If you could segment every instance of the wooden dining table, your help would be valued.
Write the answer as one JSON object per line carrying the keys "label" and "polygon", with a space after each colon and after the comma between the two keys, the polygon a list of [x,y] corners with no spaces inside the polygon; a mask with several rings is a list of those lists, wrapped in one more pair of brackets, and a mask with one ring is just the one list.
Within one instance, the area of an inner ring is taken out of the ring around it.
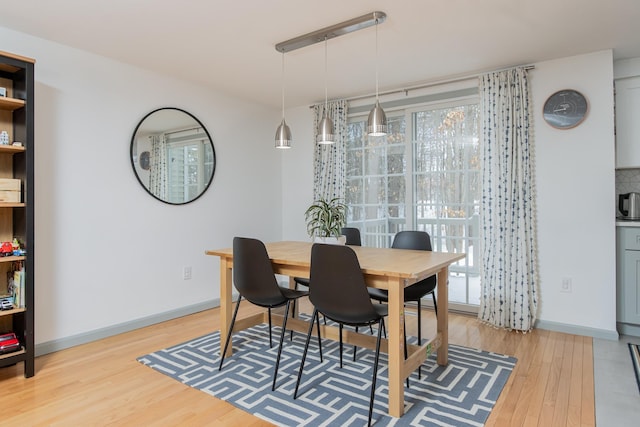
{"label": "wooden dining table", "polygon": [[[388,290],[388,318],[387,323],[388,339],[383,340],[380,350],[388,353],[389,415],[400,418],[404,412],[404,380],[426,360],[433,352],[437,351],[437,364],[445,366],[448,362],[448,271],[449,265],[465,257],[465,253],[448,253],[414,250],[349,246],[356,252],[367,286]],[[404,288],[437,273],[437,299],[439,308],[437,318],[437,334],[420,345],[407,345],[408,357],[404,358]],[[290,286],[294,286],[293,277],[309,277],[312,242],[280,241],[265,244],[275,273],[289,277]],[[232,315],[232,284],[233,252],[232,248],[205,251],[206,255],[220,257],[220,322],[221,350],[227,335]],[[344,342],[366,348],[375,349],[376,338],[371,335],[344,330]],[[241,330],[268,320],[266,311],[243,319],[236,319],[234,331]],[[300,318],[288,319],[287,328],[304,333],[308,330],[308,323]],[[337,327],[325,325],[321,327],[323,338],[339,340],[339,331]],[[274,321],[282,321],[282,316],[273,315]],[[228,349],[228,355],[232,353],[231,344]]]}

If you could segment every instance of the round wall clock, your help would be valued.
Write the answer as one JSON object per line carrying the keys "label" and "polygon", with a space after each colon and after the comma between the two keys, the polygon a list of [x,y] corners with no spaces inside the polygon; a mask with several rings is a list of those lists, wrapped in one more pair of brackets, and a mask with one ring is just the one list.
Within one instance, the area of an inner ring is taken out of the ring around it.
{"label": "round wall clock", "polygon": [[546,122],[553,127],[560,129],[570,129],[580,124],[585,119],[588,109],[588,102],[585,96],[576,90],[567,89],[559,91],[553,94],[546,100],[543,110],[543,115]]}
{"label": "round wall clock", "polygon": [[144,151],[140,154],[139,163],[140,163],[140,167],[144,170],[149,170],[150,168],[150,152],[148,151]]}

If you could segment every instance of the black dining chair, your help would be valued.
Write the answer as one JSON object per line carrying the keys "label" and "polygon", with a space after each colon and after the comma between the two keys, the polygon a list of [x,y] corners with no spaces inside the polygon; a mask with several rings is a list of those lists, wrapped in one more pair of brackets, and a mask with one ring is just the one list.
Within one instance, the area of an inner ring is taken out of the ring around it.
{"label": "black dining chair", "polygon": [[[347,227],[342,227],[341,230],[341,235],[344,235],[346,238],[345,245],[361,246],[361,237],[359,228]],[[309,287],[309,278],[293,277],[296,285],[296,290],[298,285]]]}
{"label": "black dining chair", "polygon": [[[361,246],[361,238],[360,229],[353,227],[342,227],[341,230],[341,235],[344,235],[346,238],[345,244],[355,246]],[[294,277],[295,285],[295,289],[298,289],[298,285],[300,285],[309,288],[310,278]],[[354,362],[356,358],[356,348],[354,345],[353,356]],[[356,326],[356,332],[359,330]],[[324,322],[326,325],[326,318]]]}
{"label": "black dining chair", "polygon": [[[371,423],[379,358],[381,336],[385,318],[388,314],[388,306],[383,304],[374,304],[369,297],[363,274],[354,250],[350,246],[336,245],[314,244],[312,248],[310,277],[312,285],[309,289],[309,298],[314,307],[312,318],[308,331],[295,389],[294,394],[296,400],[313,328],[313,322],[318,322],[319,313],[339,324],[341,329],[343,325],[360,326],[369,326],[377,323],[378,329],[371,387],[368,426]],[[342,333],[340,333],[340,362],[342,367]]]}
{"label": "black dining chair", "polygon": [[[437,304],[435,294],[435,290],[437,283],[437,276],[433,275],[414,284],[409,286],[404,289],[404,302],[417,302],[418,340],[418,345],[422,345],[421,322],[421,299],[430,293],[433,299],[435,313],[437,317]],[[417,250],[432,251],[431,239],[428,233],[423,231],[401,231],[396,234],[393,241],[392,248],[401,249],[410,249]],[[368,288],[368,292],[371,298],[381,302],[388,302],[388,291],[380,289]],[[421,378],[421,368],[419,368],[419,378]]]}
{"label": "black dining chair", "polygon": [[361,238],[360,229],[353,227],[342,227],[341,230],[341,234],[345,236],[346,240],[345,244],[355,246],[361,246]]}
{"label": "black dining chair", "polygon": [[280,360],[286,326],[291,303],[301,297],[309,295],[307,291],[295,290],[279,286],[276,279],[265,245],[262,241],[250,238],[235,237],[233,241],[233,282],[239,294],[221,357],[219,368],[221,370],[232,334],[234,325],[242,297],[256,305],[268,308],[269,326],[269,337],[270,347],[272,347],[272,332],[271,309],[285,305],[285,309],[278,352],[273,377],[272,390],[275,390],[277,374]]}

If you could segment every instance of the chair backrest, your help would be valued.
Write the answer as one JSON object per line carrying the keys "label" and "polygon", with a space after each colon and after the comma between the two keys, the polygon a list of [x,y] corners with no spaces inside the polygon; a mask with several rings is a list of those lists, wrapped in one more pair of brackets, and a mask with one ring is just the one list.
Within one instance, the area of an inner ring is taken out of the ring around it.
{"label": "chair backrest", "polygon": [[272,306],[280,304],[286,300],[279,287],[265,246],[263,242],[257,239],[240,237],[234,237],[233,242],[233,282],[240,295],[256,305],[265,306]]}
{"label": "chair backrest", "polygon": [[430,237],[428,233],[423,231],[415,231],[412,230],[408,231],[401,231],[396,234],[393,239],[392,248],[401,249],[408,249],[419,250],[432,251],[432,246]]}
{"label": "chair backrest", "polygon": [[340,230],[342,235],[346,236],[346,244],[348,245],[361,246],[361,240],[360,231],[358,228],[344,227]]}
{"label": "chair backrest", "polygon": [[313,305],[323,314],[333,320],[349,324],[362,324],[377,318],[377,314],[371,302],[361,268],[354,250],[348,246],[340,245],[314,244],[312,248],[311,257],[310,277],[309,298]]}

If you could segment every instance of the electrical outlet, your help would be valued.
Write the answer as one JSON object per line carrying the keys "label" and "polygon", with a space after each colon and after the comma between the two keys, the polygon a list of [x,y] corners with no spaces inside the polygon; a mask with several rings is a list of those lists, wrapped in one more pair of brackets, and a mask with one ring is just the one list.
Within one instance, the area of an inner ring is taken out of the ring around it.
{"label": "electrical outlet", "polygon": [[183,269],[183,280],[190,280],[192,277],[192,270],[191,266],[185,266]]}
{"label": "electrical outlet", "polygon": [[561,292],[565,292],[568,293],[572,292],[572,279],[569,277],[565,277],[563,278],[562,279],[561,288]]}

